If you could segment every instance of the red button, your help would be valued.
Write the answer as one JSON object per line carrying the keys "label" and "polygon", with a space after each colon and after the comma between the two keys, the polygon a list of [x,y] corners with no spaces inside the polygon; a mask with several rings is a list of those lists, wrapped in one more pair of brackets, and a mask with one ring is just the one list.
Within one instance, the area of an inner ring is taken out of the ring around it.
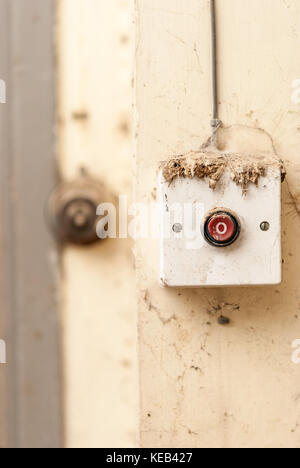
{"label": "red button", "polygon": [[226,243],[233,238],[236,232],[237,227],[233,219],[229,215],[220,213],[215,215],[211,218],[208,224],[208,232],[212,239],[218,242]]}

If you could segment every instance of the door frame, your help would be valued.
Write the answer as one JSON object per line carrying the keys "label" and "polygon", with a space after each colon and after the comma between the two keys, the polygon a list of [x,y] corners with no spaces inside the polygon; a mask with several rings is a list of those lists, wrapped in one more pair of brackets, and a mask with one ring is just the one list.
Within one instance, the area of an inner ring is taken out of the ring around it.
{"label": "door frame", "polygon": [[0,259],[0,338],[7,342],[7,364],[0,366],[0,443],[1,447],[26,448],[57,448],[62,446],[61,348],[58,310],[58,255],[46,225],[44,212],[46,201],[56,182],[55,137],[55,87],[54,44],[55,0],[0,0],[0,79],[6,80],[6,104],[0,104]]}

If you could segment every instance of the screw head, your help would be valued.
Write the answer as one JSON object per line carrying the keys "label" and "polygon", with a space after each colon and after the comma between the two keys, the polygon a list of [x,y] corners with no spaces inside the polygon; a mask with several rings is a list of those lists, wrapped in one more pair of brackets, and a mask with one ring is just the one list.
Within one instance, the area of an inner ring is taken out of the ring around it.
{"label": "screw head", "polygon": [[96,206],[91,200],[82,198],[83,199],[73,199],[65,206],[61,213],[61,219],[60,224],[63,230],[65,238],[74,243],[86,243],[95,236],[94,231],[95,233],[96,213]]}
{"label": "screw head", "polygon": [[177,223],[173,225],[172,229],[174,233],[181,233],[183,229],[183,228],[182,224],[178,223]]}
{"label": "screw head", "polygon": [[270,223],[266,221],[262,222],[260,225],[260,229],[265,232],[269,230],[270,228]]}
{"label": "screw head", "polygon": [[88,224],[88,218],[87,220],[86,214],[81,211],[78,211],[73,217],[73,223],[76,228],[80,229],[84,227]]}

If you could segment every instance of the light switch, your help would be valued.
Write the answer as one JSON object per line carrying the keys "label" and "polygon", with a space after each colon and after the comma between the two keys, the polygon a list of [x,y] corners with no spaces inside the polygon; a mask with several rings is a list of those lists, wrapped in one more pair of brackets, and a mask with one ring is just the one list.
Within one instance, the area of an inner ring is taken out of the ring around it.
{"label": "light switch", "polygon": [[281,283],[282,260],[281,255],[281,169],[275,167],[268,170],[266,177],[259,177],[258,185],[250,184],[247,193],[243,194],[240,186],[231,180],[230,171],[226,172],[213,191],[206,179],[182,177],[176,177],[172,182],[166,181],[162,172],[159,178],[159,188],[161,212],[161,222],[160,277],[162,285],[172,287],[199,287],[269,285]]}

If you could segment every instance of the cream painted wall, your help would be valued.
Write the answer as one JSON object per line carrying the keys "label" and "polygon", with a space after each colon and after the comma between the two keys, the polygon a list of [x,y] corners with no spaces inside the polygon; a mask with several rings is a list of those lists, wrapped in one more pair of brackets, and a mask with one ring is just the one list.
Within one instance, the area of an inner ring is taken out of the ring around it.
{"label": "cream painted wall", "polygon": [[[220,37],[220,113],[225,127],[221,134],[223,144],[255,150],[273,146],[285,161],[288,171],[288,182],[283,187],[283,231],[284,281],[280,287],[273,288],[194,290],[190,291],[161,289],[158,284],[158,246],[156,240],[137,243],[137,257],[139,301],[141,409],[141,442],[143,446],[206,447],[300,447],[300,401],[299,397],[300,367],[291,362],[293,340],[300,337],[299,244],[299,152],[300,105],[292,101],[292,82],[300,77],[299,39],[300,23],[300,6],[297,0],[228,0],[218,1]],[[137,388],[135,350],[135,290],[131,242],[113,240],[89,249],[67,248],[63,254],[63,322],[64,330],[66,443],[67,447],[114,446],[134,446],[137,442]],[[131,193],[131,132],[130,127],[132,38],[129,0],[58,0],[59,102],[59,161],[61,173],[65,179],[75,176],[82,165],[106,182],[114,193]],[[208,135],[211,104],[209,6],[207,0],[136,0],[137,40],[137,199],[143,201],[153,200],[158,163],[170,155],[196,149]],[[217,317],[222,312],[231,318],[231,325],[226,328],[217,325]]]}
{"label": "cream painted wall", "polygon": [[[292,341],[300,337],[300,302],[299,271],[300,255],[299,186],[300,164],[300,104],[292,100],[292,83],[300,77],[300,4],[298,0],[217,0],[219,41],[220,113],[224,126],[220,136],[223,145],[255,151],[272,147],[284,159],[288,172],[287,181],[283,186],[283,284],[277,287],[180,290],[160,289],[158,282],[158,241],[140,241],[137,246],[139,289],[139,350],[141,393],[141,442],[143,447],[300,447],[300,367],[292,362]],[[136,0],[137,51],[136,56],[137,150],[137,200],[150,203],[156,183],[158,163],[172,155],[195,150],[208,138],[211,112],[210,16],[209,0]],[[222,313],[232,319],[228,327],[219,326],[216,319]]]}
{"label": "cream painted wall", "polygon": [[[65,434],[67,447],[132,447],[137,445],[137,412],[138,402],[136,352],[136,296],[133,253],[131,242],[126,240],[110,240],[89,248],[79,248],[67,247],[62,253],[62,298],[64,366],[65,382]],[[132,127],[131,120],[133,49],[131,0],[57,0],[58,23],[57,32],[59,103],[59,165],[62,178],[66,180],[77,176],[82,165],[88,169],[91,175],[100,179],[114,195],[126,194],[131,198],[132,180]]]}

